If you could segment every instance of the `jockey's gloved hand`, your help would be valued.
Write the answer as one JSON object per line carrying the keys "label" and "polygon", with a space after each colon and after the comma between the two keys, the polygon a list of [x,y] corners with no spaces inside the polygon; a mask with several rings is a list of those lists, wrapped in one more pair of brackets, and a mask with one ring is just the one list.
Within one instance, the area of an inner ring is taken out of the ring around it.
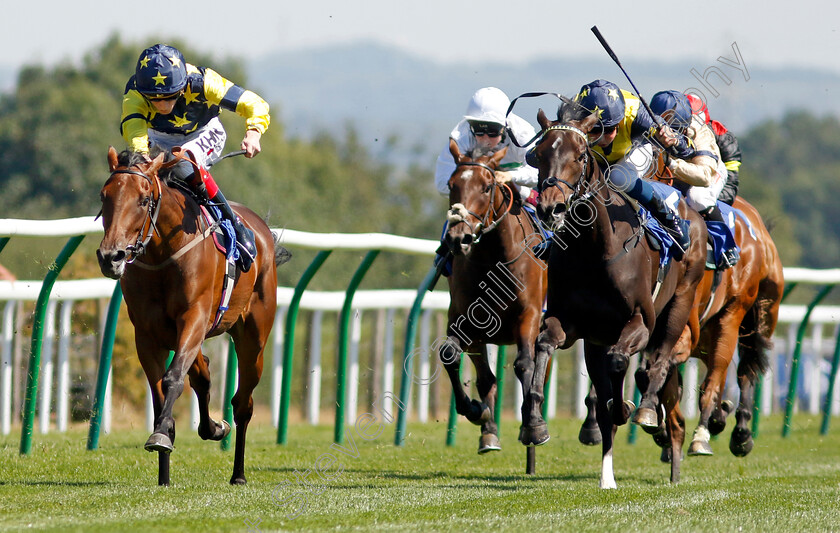
{"label": "jockey's gloved hand", "polygon": [[494,175],[497,183],[502,184],[510,183],[513,177],[513,173],[509,171],[496,171]]}

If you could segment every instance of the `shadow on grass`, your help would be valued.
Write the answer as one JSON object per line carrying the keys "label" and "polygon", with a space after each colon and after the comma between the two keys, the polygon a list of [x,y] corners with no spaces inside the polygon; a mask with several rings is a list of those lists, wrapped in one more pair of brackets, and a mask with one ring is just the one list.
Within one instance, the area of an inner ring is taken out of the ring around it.
{"label": "shadow on grass", "polygon": [[74,487],[83,487],[106,486],[115,485],[114,483],[101,481],[91,482],[87,482],[81,481],[77,482],[63,481],[0,481],[0,486],[40,486],[57,487],[61,486]]}

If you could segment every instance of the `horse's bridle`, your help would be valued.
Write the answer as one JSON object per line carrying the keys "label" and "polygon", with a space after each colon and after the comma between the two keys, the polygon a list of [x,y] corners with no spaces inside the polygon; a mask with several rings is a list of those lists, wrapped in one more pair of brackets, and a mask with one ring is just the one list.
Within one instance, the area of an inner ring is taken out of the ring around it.
{"label": "horse's bridle", "polygon": [[[145,253],[148,244],[157,230],[156,224],[160,209],[162,193],[159,179],[154,179],[146,174],[138,170],[127,169],[117,169],[111,172],[109,179],[115,175],[120,174],[130,174],[139,176],[147,180],[152,186],[157,188],[157,201],[154,197],[154,193],[150,198],[146,213],[146,216],[140,229],[135,244],[126,246],[126,251],[130,253],[130,257],[125,260],[126,264],[131,264],[139,257]],[[146,228],[148,222],[148,230]]]}
{"label": "horse's bridle", "polygon": [[[496,188],[500,185],[496,180],[494,169],[484,163],[467,161],[459,163],[455,167],[468,166],[475,166],[488,170],[491,174],[492,178],[492,182],[490,194],[490,204],[486,212],[482,216],[468,209],[462,204],[458,203],[454,204],[450,207],[449,216],[451,221],[455,223],[465,223],[471,231],[472,243],[479,243],[481,236],[495,229],[498,225],[511,210],[513,199],[513,192],[507,184],[502,184],[508,191],[510,199],[507,206],[500,216],[496,217],[497,213],[494,206]],[[469,214],[480,221],[474,226],[465,218],[464,213]],[[487,224],[490,217],[492,211],[494,219],[488,226]],[[503,202],[505,196],[504,191],[502,192]]]}
{"label": "horse's bridle", "polygon": [[583,138],[588,148],[583,152],[584,163],[577,181],[574,185],[563,179],[555,176],[549,176],[538,185],[538,192],[541,193],[551,187],[558,187],[562,183],[573,191],[567,198],[564,191],[565,205],[567,212],[571,211],[577,203],[585,201],[594,196],[595,192],[588,187],[585,179],[590,173],[591,160],[588,136],[581,130],[573,126],[567,125],[553,125],[542,131],[540,135],[540,139],[537,144],[541,142],[547,132],[555,130],[570,131]]}

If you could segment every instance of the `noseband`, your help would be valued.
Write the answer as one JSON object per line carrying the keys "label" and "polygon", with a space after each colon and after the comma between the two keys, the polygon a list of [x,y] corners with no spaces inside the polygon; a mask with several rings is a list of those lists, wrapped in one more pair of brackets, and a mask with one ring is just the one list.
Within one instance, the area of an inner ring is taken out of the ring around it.
{"label": "noseband", "polygon": [[[156,224],[160,209],[162,193],[160,184],[160,180],[155,180],[146,174],[140,171],[127,169],[118,169],[111,172],[109,179],[115,175],[120,174],[130,174],[139,176],[147,180],[152,186],[157,188],[157,200],[155,200],[154,195],[150,198],[146,213],[146,216],[141,227],[136,241],[134,245],[128,245],[125,250],[130,253],[130,257],[126,259],[126,264],[131,264],[139,257],[145,253],[148,244],[157,230]],[[148,221],[148,229],[145,228]]]}
{"label": "noseband", "polygon": [[[497,215],[494,205],[495,193],[498,183],[495,178],[495,170],[483,163],[477,162],[464,162],[456,164],[456,167],[467,166],[474,166],[482,168],[490,172],[493,179],[490,194],[490,205],[484,215],[480,215],[467,209],[463,204],[459,203],[453,204],[449,210],[448,221],[452,224],[463,223],[467,225],[471,231],[472,243],[478,243],[482,235],[495,229],[498,225],[510,211],[513,201],[513,192],[506,183],[502,185],[507,189],[510,199],[506,208],[499,217],[494,219],[490,225],[487,225],[491,214]],[[472,216],[480,221],[473,227],[466,218],[467,214]],[[505,195],[503,190],[503,201]]]}

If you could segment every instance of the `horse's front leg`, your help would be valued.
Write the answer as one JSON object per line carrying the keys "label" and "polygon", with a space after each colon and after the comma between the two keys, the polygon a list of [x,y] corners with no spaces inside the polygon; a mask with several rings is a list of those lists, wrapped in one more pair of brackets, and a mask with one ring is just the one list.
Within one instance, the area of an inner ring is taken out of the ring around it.
{"label": "horse's front leg", "polygon": [[599,484],[600,488],[607,489],[613,489],[617,488],[614,475],[613,464],[613,446],[615,434],[617,427],[613,422],[612,409],[611,405],[613,401],[613,386],[610,374],[610,367],[612,363],[605,347],[585,342],[585,358],[587,369],[597,397],[596,416],[601,435],[602,455],[601,474]]}
{"label": "horse's front leg", "polygon": [[169,453],[174,450],[175,430],[175,425],[172,413],[175,402],[183,391],[185,378],[188,370],[193,364],[200,350],[201,343],[204,337],[204,326],[207,322],[204,314],[197,312],[182,315],[178,321],[179,332],[173,359],[169,367],[163,375],[161,387],[164,400],[160,413],[156,418],[154,430],[145,445],[145,450]]}
{"label": "horse's front leg", "polygon": [[493,418],[489,407],[475,400],[471,400],[465,391],[461,382],[460,370],[462,349],[460,341],[457,336],[450,336],[439,348],[439,357],[445,368],[451,383],[455,400],[455,405],[457,413],[464,416],[473,424],[482,425]]}
{"label": "horse's front leg", "polygon": [[498,428],[496,424],[494,415],[496,407],[497,395],[497,384],[495,375],[488,362],[487,345],[482,345],[479,352],[469,354],[476,370],[476,383],[482,406],[487,406],[490,412],[489,420],[483,421],[481,425],[481,432],[478,453],[483,454],[492,451],[497,451],[501,449],[498,433]]}
{"label": "horse's front leg", "polygon": [[[629,358],[634,354],[644,349],[649,339],[649,330],[641,312],[637,311],[624,326],[616,344],[606,349],[605,359],[606,371],[612,386],[612,395],[604,399],[613,416],[612,421],[617,425],[624,425],[636,407],[629,400],[625,401],[623,397],[624,380],[629,363]],[[602,393],[597,392],[599,399]]]}
{"label": "horse's front leg", "polygon": [[540,333],[537,337],[533,351],[523,343],[514,365],[515,371],[522,385],[523,394],[522,415],[522,426],[520,432],[520,441],[527,446],[541,445],[546,443],[550,437],[546,423],[542,416],[542,404],[544,400],[544,387],[548,361],[558,345],[565,341],[566,335],[559,320],[555,317],[547,317],[544,322]]}
{"label": "horse's front leg", "polygon": [[209,359],[200,350],[194,362],[189,371],[190,385],[194,392],[198,401],[199,417],[198,435],[204,440],[220,441],[231,432],[231,426],[225,421],[217,422],[210,417],[209,410],[210,389],[211,385],[209,366]]}
{"label": "horse's front leg", "polygon": [[[139,360],[149,383],[152,399],[155,421],[160,417],[164,400],[164,396],[161,383],[164,373],[168,350],[159,347],[153,341],[155,337],[151,334],[145,334],[135,331],[135,343]],[[169,451],[160,450],[159,455],[159,467],[158,484],[162,486],[170,485],[170,464]]]}

